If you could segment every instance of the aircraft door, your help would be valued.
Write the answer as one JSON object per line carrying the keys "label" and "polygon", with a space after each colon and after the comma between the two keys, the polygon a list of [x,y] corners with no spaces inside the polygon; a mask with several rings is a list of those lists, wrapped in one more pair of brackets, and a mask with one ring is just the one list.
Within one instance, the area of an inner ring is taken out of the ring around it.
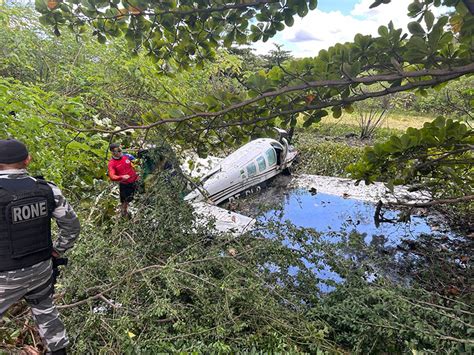
{"label": "aircraft door", "polygon": [[281,157],[282,149],[279,147],[274,147],[276,155],[276,162],[277,166],[281,166],[281,161],[282,163]]}

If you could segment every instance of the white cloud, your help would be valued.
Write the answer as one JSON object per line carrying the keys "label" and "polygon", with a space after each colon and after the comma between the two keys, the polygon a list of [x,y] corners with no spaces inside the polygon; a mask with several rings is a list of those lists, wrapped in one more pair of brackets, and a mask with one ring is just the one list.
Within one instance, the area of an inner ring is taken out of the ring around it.
{"label": "white cloud", "polygon": [[375,22],[380,24],[387,24],[391,19],[396,27],[404,27],[410,20],[407,15],[407,7],[413,0],[395,0],[388,4],[383,4],[371,9],[369,8],[373,1],[374,0],[362,0],[356,4],[351,12],[352,16],[360,17],[372,22]]}
{"label": "white cloud", "polygon": [[[257,53],[262,54],[267,53],[269,49],[274,49],[273,43],[283,44],[285,50],[290,50],[295,57],[301,57],[316,56],[321,49],[325,49],[337,43],[352,42],[355,34],[360,33],[367,35],[378,36],[377,29],[382,25],[387,25],[391,20],[395,27],[406,29],[406,25],[413,20],[407,16],[407,7],[413,0],[395,0],[388,4],[381,5],[373,9],[369,9],[370,4],[372,4],[374,0],[360,0],[353,8],[349,15],[344,15],[339,11],[323,12],[319,10],[312,11],[304,18],[295,18],[295,24],[291,27],[287,28],[272,39],[266,43],[258,43],[254,45]],[[434,13],[439,14],[440,10]]]}

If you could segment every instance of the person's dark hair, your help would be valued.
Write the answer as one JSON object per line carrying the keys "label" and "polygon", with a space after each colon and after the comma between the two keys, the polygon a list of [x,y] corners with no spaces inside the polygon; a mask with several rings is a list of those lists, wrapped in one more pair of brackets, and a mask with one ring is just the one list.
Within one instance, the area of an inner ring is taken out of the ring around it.
{"label": "person's dark hair", "polygon": [[115,143],[111,143],[109,146],[109,150],[112,151],[117,148],[120,148],[120,144]]}

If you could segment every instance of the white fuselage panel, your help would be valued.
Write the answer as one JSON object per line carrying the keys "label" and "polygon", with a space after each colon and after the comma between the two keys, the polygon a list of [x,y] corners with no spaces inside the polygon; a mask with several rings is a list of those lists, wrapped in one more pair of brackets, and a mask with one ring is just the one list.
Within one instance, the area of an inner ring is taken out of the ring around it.
{"label": "white fuselage panel", "polygon": [[186,196],[185,200],[201,201],[206,199],[218,204],[232,197],[246,192],[247,190],[264,182],[280,173],[284,169],[290,166],[298,152],[292,150],[288,151],[288,147],[284,147],[280,142],[269,138],[261,138],[246,144],[224,159],[214,168],[210,174],[204,177],[201,182],[206,197],[197,189]]}

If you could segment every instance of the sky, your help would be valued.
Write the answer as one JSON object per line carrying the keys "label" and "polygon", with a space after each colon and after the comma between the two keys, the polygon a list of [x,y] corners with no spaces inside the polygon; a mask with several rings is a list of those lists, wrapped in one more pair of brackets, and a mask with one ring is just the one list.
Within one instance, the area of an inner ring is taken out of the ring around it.
{"label": "sky", "polygon": [[[265,54],[276,48],[275,43],[282,45],[284,50],[289,50],[294,57],[310,57],[318,55],[320,49],[326,49],[337,43],[352,42],[355,34],[360,33],[366,35],[378,36],[377,31],[380,25],[387,25],[391,19],[396,28],[406,29],[407,24],[414,20],[407,16],[407,7],[414,0],[393,0],[388,4],[383,4],[373,9],[368,8],[375,0],[319,0],[317,9],[309,12],[303,19],[296,15],[293,27],[287,27],[266,42],[259,41],[252,46],[257,54]],[[437,8],[433,9],[435,15],[445,12],[446,8]],[[15,0],[22,2],[33,2],[33,0]]]}
{"label": "sky", "polygon": [[317,9],[309,12],[307,16],[301,18],[296,15],[293,27],[287,27],[265,43],[259,42],[254,45],[256,54],[266,54],[270,50],[275,49],[274,43],[282,45],[284,50],[291,51],[294,57],[309,57],[316,56],[321,49],[325,49],[337,43],[352,42],[356,33],[378,36],[377,31],[379,26],[388,24],[391,19],[396,28],[406,28],[407,23],[414,20],[407,16],[407,7],[413,0],[394,0],[389,4],[384,4],[372,9],[368,8],[375,0],[319,0]]}

